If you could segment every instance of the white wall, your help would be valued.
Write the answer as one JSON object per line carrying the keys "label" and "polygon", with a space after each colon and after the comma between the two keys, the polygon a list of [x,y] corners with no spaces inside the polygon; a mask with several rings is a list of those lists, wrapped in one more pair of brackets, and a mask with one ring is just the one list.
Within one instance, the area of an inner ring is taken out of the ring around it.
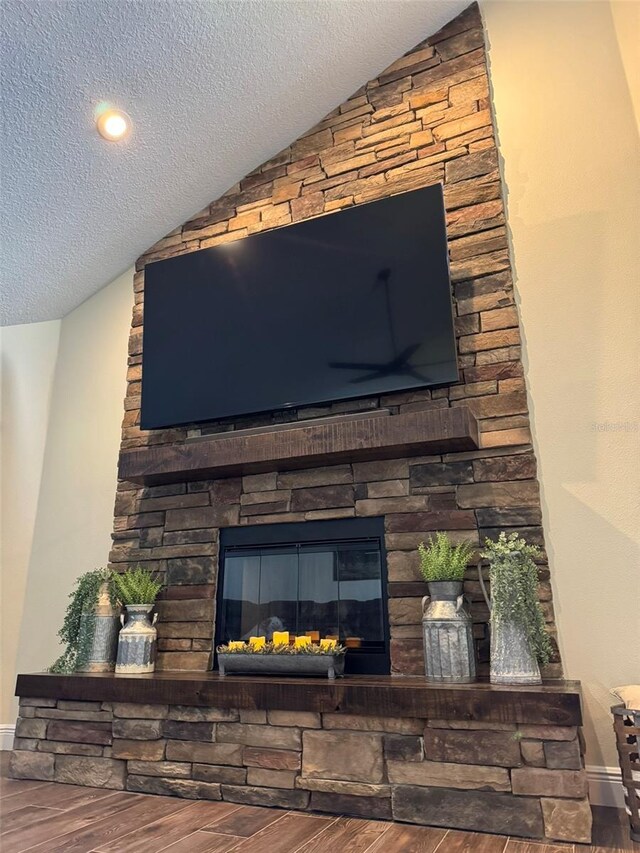
{"label": "white wall", "polygon": [[0,724],[12,723],[15,716],[14,691],[19,632],[23,613],[23,603],[37,511],[54,373],[57,355],[61,322],[55,321],[2,328],[0,336],[1,354],[1,469],[0,510],[1,526],[0,561],[1,671]]}
{"label": "white wall", "polygon": [[[15,671],[39,671],[51,664],[58,653],[57,632],[61,624],[70,590],[79,575],[92,568],[106,564],[110,548],[120,435],[126,381],[128,337],[133,299],[132,271],[128,271],[64,318],[60,324],[60,334],[36,516],[26,578],[13,582],[26,588],[16,667],[8,665],[4,681],[10,686],[15,683]],[[5,696],[2,722],[13,722],[14,713]],[[25,426],[36,416],[30,411],[19,415]],[[32,326],[24,326],[22,334],[27,335]],[[8,452],[14,455],[16,447],[10,446]],[[21,597],[16,590],[16,605]]]}
{"label": "white wall", "polygon": [[[487,2],[481,5],[489,38],[490,74],[507,195],[509,223],[524,340],[525,361],[560,644],[567,677],[583,681],[589,765],[618,765],[609,711],[611,686],[640,681],[640,402],[639,389],[640,149],[635,115],[626,73],[635,65],[625,55],[630,46],[640,44],[638,28],[619,43],[610,4],[586,2]],[[624,17],[628,28],[635,24],[633,15]]]}

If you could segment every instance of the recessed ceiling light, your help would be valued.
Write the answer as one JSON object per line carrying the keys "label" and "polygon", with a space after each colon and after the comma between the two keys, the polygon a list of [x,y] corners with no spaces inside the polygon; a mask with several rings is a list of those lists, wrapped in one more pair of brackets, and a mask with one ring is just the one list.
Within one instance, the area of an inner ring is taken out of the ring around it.
{"label": "recessed ceiling light", "polygon": [[117,141],[121,140],[127,136],[131,129],[131,121],[128,115],[124,111],[116,109],[108,109],[99,116],[96,123],[98,131],[103,138],[109,141]]}

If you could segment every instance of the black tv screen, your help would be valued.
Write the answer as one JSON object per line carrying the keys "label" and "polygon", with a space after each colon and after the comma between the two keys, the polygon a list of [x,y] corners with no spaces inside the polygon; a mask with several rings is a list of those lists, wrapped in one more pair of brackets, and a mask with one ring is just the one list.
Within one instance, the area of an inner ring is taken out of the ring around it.
{"label": "black tv screen", "polygon": [[458,379],[442,189],[438,184],[148,265],[145,274],[141,428],[148,429],[180,425],[453,382]]}

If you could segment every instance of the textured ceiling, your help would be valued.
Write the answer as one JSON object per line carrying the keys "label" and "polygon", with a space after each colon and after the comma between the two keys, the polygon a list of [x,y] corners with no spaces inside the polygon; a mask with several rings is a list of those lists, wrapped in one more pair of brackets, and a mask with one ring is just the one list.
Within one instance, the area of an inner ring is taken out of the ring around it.
{"label": "textured ceiling", "polygon": [[[386,66],[460,12],[469,0],[64,0],[2,0],[2,121],[1,324],[34,322],[62,317],[131,265],[140,253],[289,143]],[[101,101],[127,110],[133,121],[133,135],[117,145],[102,140],[95,131],[94,114]]]}

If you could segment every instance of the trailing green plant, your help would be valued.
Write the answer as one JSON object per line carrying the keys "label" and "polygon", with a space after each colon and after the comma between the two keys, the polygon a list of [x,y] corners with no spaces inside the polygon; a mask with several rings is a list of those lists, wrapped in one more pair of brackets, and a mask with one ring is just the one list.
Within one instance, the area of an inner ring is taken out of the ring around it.
{"label": "trailing green plant", "polygon": [[462,542],[454,546],[445,532],[437,532],[434,538],[430,536],[428,547],[423,542],[419,544],[418,549],[420,557],[422,574],[426,582],[449,581],[463,581],[467,564],[473,552],[473,545],[469,542]]}
{"label": "trailing green plant", "polygon": [[510,622],[518,624],[524,629],[532,655],[544,666],[549,662],[552,651],[551,640],[545,628],[544,615],[538,597],[538,572],[534,560],[542,554],[536,545],[530,545],[516,533],[506,534],[503,530],[495,542],[487,538],[481,556],[488,560],[490,564],[489,574],[491,586],[491,620],[494,624]]}
{"label": "trailing green plant", "polygon": [[49,672],[60,673],[74,672],[85,666],[88,661],[93,641],[95,625],[95,610],[101,586],[107,582],[112,605],[116,605],[116,598],[111,582],[111,572],[103,567],[87,572],[78,578],[69,596],[71,600],[67,607],[63,623],[58,635],[65,647],[63,653],[49,668]]}
{"label": "trailing green plant", "polygon": [[143,569],[139,564],[135,569],[128,569],[123,573],[112,573],[112,581],[117,597],[123,605],[148,604],[154,603],[163,585],[162,581],[158,580],[152,573]]}

